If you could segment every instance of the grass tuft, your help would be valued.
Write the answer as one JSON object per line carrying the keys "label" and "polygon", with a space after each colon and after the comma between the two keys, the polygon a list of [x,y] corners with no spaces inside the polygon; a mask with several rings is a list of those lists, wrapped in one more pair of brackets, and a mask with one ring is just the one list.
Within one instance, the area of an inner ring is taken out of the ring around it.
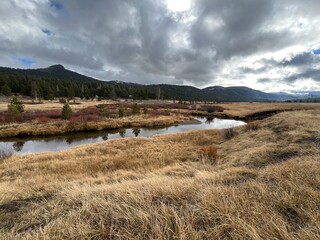
{"label": "grass tuft", "polygon": [[248,131],[255,131],[259,129],[259,125],[258,122],[254,121],[255,122],[250,122],[245,125],[245,129]]}
{"label": "grass tuft", "polygon": [[14,153],[13,149],[9,148],[0,148],[0,161],[11,157],[11,155],[12,157]]}
{"label": "grass tuft", "polygon": [[224,136],[226,140],[228,140],[234,137],[234,135],[235,137],[237,133],[235,129],[236,128],[226,128],[228,129],[224,129]]}
{"label": "grass tuft", "polygon": [[201,148],[201,161],[204,163],[215,164],[217,162],[218,156],[218,148],[215,146],[211,146],[213,145]]}

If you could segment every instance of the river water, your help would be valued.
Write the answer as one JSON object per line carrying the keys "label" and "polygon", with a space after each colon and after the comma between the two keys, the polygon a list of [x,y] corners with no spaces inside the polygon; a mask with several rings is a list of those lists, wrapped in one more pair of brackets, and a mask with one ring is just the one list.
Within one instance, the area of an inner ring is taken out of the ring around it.
{"label": "river water", "polygon": [[191,130],[220,129],[235,127],[245,125],[246,122],[234,120],[208,117],[206,118],[196,118],[193,120],[173,126],[166,127],[140,128],[133,128],[112,130],[89,132],[82,132],[56,136],[40,137],[9,138],[4,139],[0,139],[0,148],[14,149],[15,154],[25,154],[45,152],[56,151],[60,151],[80,145],[85,144],[95,143],[103,141],[107,141],[112,139],[134,137],[151,137],[158,134],[162,134],[179,133]]}

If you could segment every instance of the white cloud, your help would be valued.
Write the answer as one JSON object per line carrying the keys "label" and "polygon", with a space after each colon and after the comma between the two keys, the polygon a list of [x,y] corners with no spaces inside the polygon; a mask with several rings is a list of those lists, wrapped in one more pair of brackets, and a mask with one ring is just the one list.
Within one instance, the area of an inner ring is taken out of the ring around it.
{"label": "white cloud", "polygon": [[[71,69],[105,80],[116,79],[141,83],[164,83],[187,84],[200,87],[215,85],[234,86],[243,85],[269,91],[301,89],[320,89],[319,69],[320,61],[317,56],[310,57],[307,53],[320,48],[319,35],[320,17],[317,10],[320,6],[320,2],[316,0],[308,0],[308,3],[296,0],[197,0],[189,1],[164,0],[160,1],[148,0],[98,0],[94,1],[80,0],[76,1],[70,0],[30,0],[26,1],[8,0],[0,4],[0,53],[0,66],[22,67],[13,57],[30,59],[37,62],[32,67],[45,67],[52,64],[60,63]],[[291,66],[282,63],[291,61]],[[303,64],[303,61],[312,61],[308,64]]]}

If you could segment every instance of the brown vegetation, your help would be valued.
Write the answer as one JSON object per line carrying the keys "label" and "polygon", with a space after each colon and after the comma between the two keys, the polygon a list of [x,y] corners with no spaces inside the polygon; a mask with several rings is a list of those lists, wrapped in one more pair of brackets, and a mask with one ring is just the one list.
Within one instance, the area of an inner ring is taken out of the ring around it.
{"label": "brown vegetation", "polygon": [[[257,127],[242,127],[237,129],[238,134],[229,140],[225,139],[223,130],[190,131],[185,133],[169,135],[161,135],[151,138],[120,139],[74,148],[63,152],[17,156],[6,159],[0,163],[0,239],[320,239],[320,110],[282,113],[256,123]],[[215,161],[203,161],[204,156],[209,156]]]}
{"label": "brown vegetation", "polygon": [[97,115],[90,115],[78,116],[76,115],[68,120],[45,121],[47,119],[41,119],[25,123],[15,123],[3,125],[0,125],[0,137],[29,136],[52,135],[57,135],[71,132],[90,131],[97,131],[101,130],[137,127],[169,126],[191,118],[185,116],[177,115],[161,116],[163,115],[155,116],[129,116],[131,117],[113,119],[109,118],[101,118]]}

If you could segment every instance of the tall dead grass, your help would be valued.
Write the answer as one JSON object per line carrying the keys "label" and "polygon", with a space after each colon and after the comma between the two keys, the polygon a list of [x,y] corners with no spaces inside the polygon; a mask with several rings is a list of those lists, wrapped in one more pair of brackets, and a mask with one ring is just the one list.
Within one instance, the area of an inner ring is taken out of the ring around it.
{"label": "tall dead grass", "polygon": [[[320,156],[318,139],[320,130],[320,111],[302,111],[298,112],[283,113],[259,122],[259,127],[253,131],[242,127],[237,129],[238,135],[226,141],[223,131],[215,130],[194,131],[171,135],[161,135],[151,138],[118,139],[92,145],[82,146],[58,153],[49,153],[14,157],[0,162],[0,238],[5,239],[320,239]],[[211,155],[211,151],[216,158],[213,165],[210,161],[199,161],[204,154]]]}
{"label": "tall dead grass", "polygon": [[135,127],[143,127],[166,126],[172,125],[189,119],[191,118],[187,116],[177,115],[161,116],[163,115],[155,116],[132,116],[124,118],[118,119],[104,118],[100,118],[94,115],[88,115],[84,117],[80,116],[73,117],[69,120],[45,121],[37,121],[25,123],[13,123],[4,125],[0,125],[0,137],[30,136],[45,135],[55,135],[64,134],[69,132],[90,131],[96,131],[100,130],[124,128]]}

